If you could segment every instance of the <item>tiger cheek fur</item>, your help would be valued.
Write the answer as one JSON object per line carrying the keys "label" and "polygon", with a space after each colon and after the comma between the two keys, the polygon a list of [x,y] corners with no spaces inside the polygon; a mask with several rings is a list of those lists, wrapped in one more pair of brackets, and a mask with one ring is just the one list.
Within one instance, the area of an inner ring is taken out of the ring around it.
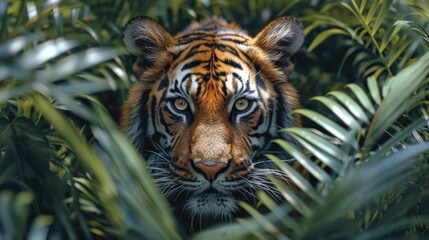
{"label": "tiger cheek fur", "polygon": [[133,68],[140,81],[132,87],[123,108],[121,119],[121,127],[144,157],[153,175],[178,214],[189,218],[189,222],[221,221],[230,220],[240,212],[237,201],[246,201],[254,205],[257,200],[256,191],[262,189],[277,197],[267,177],[271,175],[286,179],[285,174],[275,168],[274,164],[263,157],[266,152],[276,153],[285,160],[288,155],[271,144],[270,139],[281,137],[290,140],[284,133],[279,133],[279,129],[299,124],[299,119],[292,117],[290,112],[298,106],[297,91],[286,81],[293,68],[290,58],[303,43],[303,33],[301,24],[294,18],[282,17],[271,22],[254,38],[249,37],[237,26],[216,18],[193,24],[183,32],[174,37],[155,21],[148,18],[141,17],[130,20],[124,31],[124,43],[135,55],[136,59]]}

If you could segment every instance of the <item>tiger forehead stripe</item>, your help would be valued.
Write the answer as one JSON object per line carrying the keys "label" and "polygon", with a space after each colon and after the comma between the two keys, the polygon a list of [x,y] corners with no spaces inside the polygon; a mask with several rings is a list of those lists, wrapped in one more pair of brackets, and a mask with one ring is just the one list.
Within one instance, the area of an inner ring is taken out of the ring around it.
{"label": "tiger forehead stripe", "polygon": [[[215,62],[220,62],[235,68],[242,69],[242,66],[236,61],[232,59],[237,57],[237,51],[224,51],[220,49],[218,44],[212,47],[206,46],[201,45],[199,49],[189,50],[188,55],[193,51],[194,51],[193,55],[196,55],[194,61],[192,59],[182,66],[181,70],[185,70],[199,66],[204,63],[207,64]],[[209,70],[209,64],[204,66]],[[177,64],[173,65],[177,67]]]}
{"label": "tiger forehead stripe", "polygon": [[209,31],[194,31],[183,35],[178,37],[178,39],[179,43],[183,44],[184,43],[188,43],[194,41],[202,40],[206,41],[215,38],[217,38],[223,41],[228,41],[236,43],[244,43],[252,39],[249,38],[249,37],[239,33],[231,32],[228,30],[223,29],[217,30]]}
{"label": "tiger forehead stripe", "polygon": [[[189,46],[179,50],[176,48],[171,50],[173,57],[172,61],[176,63],[171,67],[175,68],[186,59],[193,57],[197,58],[212,54],[216,51],[220,51],[224,54],[231,54],[231,57],[237,57],[247,60],[246,65],[251,66],[248,62],[252,62],[251,58],[243,48],[238,48],[237,45],[247,46],[250,38],[237,33],[221,32],[210,34],[196,32],[185,35],[188,37],[183,36],[178,38],[178,42],[183,46]],[[201,63],[196,61],[185,67],[190,68]],[[231,64],[237,67],[239,66],[229,59],[225,62]],[[186,41],[182,40],[186,38]]]}

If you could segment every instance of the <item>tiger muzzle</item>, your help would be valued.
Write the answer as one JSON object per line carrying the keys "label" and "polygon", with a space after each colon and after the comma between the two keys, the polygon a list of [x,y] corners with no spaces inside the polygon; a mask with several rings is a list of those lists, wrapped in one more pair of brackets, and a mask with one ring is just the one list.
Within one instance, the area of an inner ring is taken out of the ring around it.
{"label": "tiger muzzle", "polygon": [[190,149],[191,153],[190,157],[191,163],[196,171],[203,174],[205,178],[211,181],[215,179],[219,173],[227,171],[230,166],[229,162],[231,161],[232,157],[231,153],[232,149],[231,145],[232,141],[232,132],[230,128],[224,124],[218,123],[210,123],[208,124],[200,124],[195,127],[191,139]]}

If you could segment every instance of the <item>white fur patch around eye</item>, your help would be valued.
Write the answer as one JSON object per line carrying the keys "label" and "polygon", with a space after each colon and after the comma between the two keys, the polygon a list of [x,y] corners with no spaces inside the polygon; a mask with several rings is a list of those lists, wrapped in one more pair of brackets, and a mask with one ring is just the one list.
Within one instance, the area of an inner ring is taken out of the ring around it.
{"label": "white fur patch around eye", "polygon": [[197,91],[199,85],[197,79],[197,77],[193,75],[191,77],[191,85],[189,89],[189,93],[191,94],[195,94]]}
{"label": "white fur patch around eye", "polygon": [[233,81],[233,76],[234,75],[230,74],[226,76],[226,80],[227,79],[225,83],[225,85],[227,89],[228,92],[230,93],[234,93],[235,91],[233,83],[234,79]]}
{"label": "white fur patch around eye", "polygon": [[[180,97],[186,99],[192,112],[194,112],[195,108],[194,103],[192,97],[192,93],[196,92],[198,87],[198,83],[195,76],[193,76],[192,74],[190,78],[185,78],[187,74],[188,75],[192,72],[189,70],[184,70],[182,71],[180,70],[184,64],[183,62],[182,64],[177,67],[177,72],[172,75],[173,79],[174,79],[172,84],[168,87],[166,95],[167,98],[173,98]],[[175,88],[177,85],[180,89],[180,93],[173,93],[169,90],[172,88]],[[187,89],[187,85],[188,85],[187,81],[191,81],[191,85],[189,89]]]}

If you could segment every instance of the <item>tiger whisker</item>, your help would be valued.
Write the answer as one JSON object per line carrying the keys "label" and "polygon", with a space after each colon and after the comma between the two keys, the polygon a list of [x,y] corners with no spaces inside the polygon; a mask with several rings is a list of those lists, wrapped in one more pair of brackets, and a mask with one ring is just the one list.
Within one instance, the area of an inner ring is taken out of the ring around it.
{"label": "tiger whisker", "polygon": [[165,152],[163,152],[167,155],[164,155],[158,152],[151,150],[144,150],[144,152],[146,152],[154,154],[157,156],[158,156],[162,159],[159,160],[163,160],[167,162],[168,163],[170,163],[170,159],[168,157],[170,156]]}
{"label": "tiger whisker", "polygon": [[153,145],[157,148],[157,150],[161,151],[161,152],[170,158],[171,158],[170,154],[158,143],[157,142],[152,140]]}
{"label": "tiger whisker", "polygon": [[260,190],[264,191],[274,198],[277,199],[281,196],[280,193],[280,191],[276,188],[272,186],[265,184],[259,184],[259,183],[255,186],[255,190]]}

